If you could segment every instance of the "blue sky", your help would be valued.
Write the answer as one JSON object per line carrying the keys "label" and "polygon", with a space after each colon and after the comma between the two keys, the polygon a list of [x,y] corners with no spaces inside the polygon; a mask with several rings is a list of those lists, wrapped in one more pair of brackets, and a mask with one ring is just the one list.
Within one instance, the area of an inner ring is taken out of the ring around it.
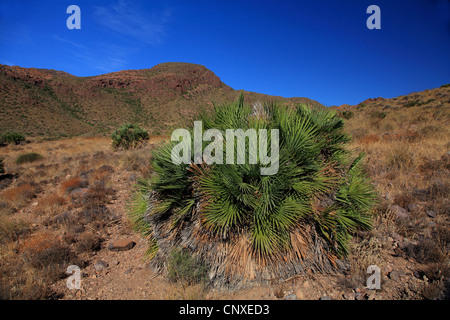
{"label": "blue sky", "polygon": [[[201,64],[210,69],[232,88],[288,97],[301,96],[316,100],[326,105],[355,104],[367,99],[380,96],[388,98],[437,87],[450,81],[450,0],[407,0],[277,1],[221,1],[171,0],[167,1],[139,0],[128,1],[70,0],[37,1],[25,0],[0,0],[0,64],[63,70],[77,76],[90,76],[127,69],[150,68],[161,62],[187,62]],[[381,8],[381,30],[370,30],[366,27],[367,7],[373,3]],[[67,7],[73,4],[81,8],[81,30],[70,30],[66,27]]]}

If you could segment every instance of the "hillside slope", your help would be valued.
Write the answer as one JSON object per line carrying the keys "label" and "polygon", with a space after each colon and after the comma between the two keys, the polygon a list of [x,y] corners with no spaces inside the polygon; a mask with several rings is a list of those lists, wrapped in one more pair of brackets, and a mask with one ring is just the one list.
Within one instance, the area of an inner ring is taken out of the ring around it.
{"label": "hillside slope", "polygon": [[[125,122],[139,123],[153,134],[164,133],[173,125],[184,119],[189,119],[198,112],[199,108],[211,108],[213,104],[236,99],[242,91],[235,90],[225,84],[212,72],[204,66],[186,63],[162,63],[150,69],[122,71],[90,77],[77,77],[61,71],[0,65],[0,131],[16,130],[28,135],[61,136],[109,132]],[[318,102],[305,98],[282,98],[251,92],[244,92],[247,101],[265,101],[270,100],[297,103],[302,102],[320,106]]]}

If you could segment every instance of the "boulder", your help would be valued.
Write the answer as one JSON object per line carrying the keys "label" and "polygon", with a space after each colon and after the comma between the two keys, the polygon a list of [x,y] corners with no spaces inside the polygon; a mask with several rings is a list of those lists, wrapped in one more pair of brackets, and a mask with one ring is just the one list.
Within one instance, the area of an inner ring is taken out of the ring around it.
{"label": "boulder", "polygon": [[132,249],[135,245],[135,242],[132,240],[128,238],[123,239],[117,240],[116,240],[110,243],[108,247],[109,250],[114,251],[124,251]]}

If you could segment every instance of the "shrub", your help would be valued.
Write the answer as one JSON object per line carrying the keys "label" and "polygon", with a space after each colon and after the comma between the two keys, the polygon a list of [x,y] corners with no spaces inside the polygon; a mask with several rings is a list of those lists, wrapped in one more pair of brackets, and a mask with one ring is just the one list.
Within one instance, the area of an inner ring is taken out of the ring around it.
{"label": "shrub", "polygon": [[199,260],[194,258],[187,250],[178,248],[174,248],[171,253],[168,262],[168,276],[170,280],[175,281],[180,281],[185,282],[189,284],[205,282],[207,278],[207,267]]}
{"label": "shrub", "polygon": [[19,236],[29,231],[29,226],[25,221],[13,218],[14,217],[9,217],[3,214],[0,214],[0,244],[9,241],[16,241]]}
{"label": "shrub", "polygon": [[[335,111],[313,109],[300,105],[294,108],[274,105],[266,105],[256,112],[240,98],[237,102],[215,108],[215,113],[201,114],[200,118],[205,130],[215,128],[223,132],[227,129],[279,129],[279,171],[273,175],[261,175],[260,169],[267,166],[259,161],[255,164],[176,164],[172,162],[171,153],[177,142],[168,142],[155,149],[152,156],[153,175],[148,181],[141,180],[135,192],[130,213],[131,220],[135,222],[137,229],[153,239],[151,243],[157,250],[151,262],[160,266],[168,255],[167,248],[175,246],[185,247],[199,255],[217,274],[217,281],[230,281],[235,273],[250,277],[269,271],[284,277],[309,268],[318,272],[333,270],[331,261],[337,256],[345,256],[348,252],[348,245],[352,233],[359,228],[369,229],[371,225],[371,214],[376,198],[376,194],[363,169],[363,155],[354,156],[345,148],[351,139],[343,132],[343,121]],[[235,155],[238,149],[236,141],[226,141],[225,135],[220,143],[231,144]],[[191,160],[195,151],[191,148]]]}
{"label": "shrub", "polygon": [[353,111],[344,111],[341,113],[341,117],[344,117],[342,118],[349,120],[347,119],[351,119],[354,115]]}
{"label": "shrub", "polygon": [[25,137],[23,134],[15,132],[7,132],[0,135],[0,144],[9,143],[19,144],[23,141],[25,141]]}
{"label": "shrub", "polygon": [[0,159],[0,174],[4,174],[5,172],[3,161],[4,160],[1,156]]}
{"label": "shrub", "polygon": [[25,183],[21,183],[16,187],[6,189],[2,194],[3,198],[14,203],[16,205],[23,204],[34,197],[40,190],[39,186],[33,182],[30,183],[26,182]]}
{"label": "shrub", "polygon": [[16,159],[16,164],[21,164],[34,162],[43,159],[42,155],[32,152],[34,153],[27,153],[19,155]]}
{"label": "shrub", "polygon": [[89,231],[88,232],[84,232],[80,235],[80,239],[76,242],[75,249],[77,253],[90,252],[97,251],[101,248],[102,238],[99,236]]}
{"label": "shrub", "polygon": [[373,111],[370,115],[371,118],[374,119],[383,119],[385,118],[387,114],[384,112],[377,111]]}
{"label": "shrub", "polygon": [[112,143],[113,147],[118,148],[128,149],[137,147],[142,142],[149,139],[149,133],[142,129],[138,125],[132,124],[124,124],[112,134]]}
{"label": "shrub", "polygon": [[417,105],[419,105],[421,104],[417,101],[410,101],[405,104],[404,105],[404,106],[410,108],[408,107],[413,107]]}
{"label": "shrub", "polygon": [[74,190],[78,188],[83,188],[87,187],[88,183],[87,181],[83,180],[79,177],[74,177],[72,178],[71,178],[62,183],[61,189],[63,193],[69,194],[70,193]]}

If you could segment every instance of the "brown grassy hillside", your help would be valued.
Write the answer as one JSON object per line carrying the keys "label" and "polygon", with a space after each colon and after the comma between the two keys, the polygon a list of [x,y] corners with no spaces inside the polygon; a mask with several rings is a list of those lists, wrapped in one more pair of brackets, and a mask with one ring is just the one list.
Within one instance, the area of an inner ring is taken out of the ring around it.
{"label": "brown grassy hillside", "polygon": [[[211,108],[214,103],[236,100],[242,91],[234,90],[225,84],[212,72],[203,66],[189,63],[162,63],[150,69],[121,71],[92,77],[78,77],[59,71],[30,68],[12,67],[0,65],[0,133],[12,130],[21,132],[28,136],[67,136],[85,134],[109,133],[125,122],[138,123],[153,134],[165,133],[168,129],[183,119],[189,119],[198,112],[199,108]],[[293,98],[289,99],[244,91],[247,101],[265,101],[270,100],[288,102],[301,102],[317,105],[321,104],[306,98]]]}
{"label": "brown grassy hillside", "polygon": [[[336,108],[347,120],[345,125],[346,129],[353,137],[353,146],[356,150],[365,152],[367,156],[367,169],[382,197],[382,201],[378,210],[377,225],[368,236],[363,237],[357,246],[361,246],[363,250],[355,251],[358,258],[362,255],[367,260],[380,266],[382,270],[398,271],[402,276],[395,281],[403,281],[404,287],[397,292],[392,292],[392,297],[407,299],[424,298],[433,299],[443,295],[446,289],[448,298],[450,270],[449,264],[450,234],[450,202],[448,197],[450,190],[450,136],[449,132],[450,108],[450,90],[449,85],[434,89],[389,99],[379,98],[369,99],[355,106],[344,105]],[[365,265],[360,263],[359,277],[365,277]],[[364,251],[372,252],[367,255]],[[352,278],[358,277],[353,273]]]}

